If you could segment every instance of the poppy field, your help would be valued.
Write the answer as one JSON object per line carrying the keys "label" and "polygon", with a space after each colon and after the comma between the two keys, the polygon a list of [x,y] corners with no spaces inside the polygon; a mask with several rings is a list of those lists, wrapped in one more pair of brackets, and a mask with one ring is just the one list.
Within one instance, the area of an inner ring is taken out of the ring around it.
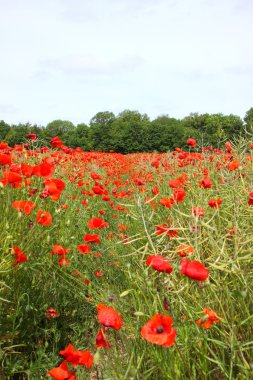
{"label": "poppy field", "polygon": [[237,144],[226,143],[222,148],[200,147],[194,139],[188,139],[184,150],[179,148],[167,153],[137,153],[125,155],[119,153],[85,152],[78,148],[67,148],[57,136],[52,139],[50,147],[39,146],[35,134],[29,134],[26,144],[10,147],[4,142],[0,142],[0,322],[0,378],[4,380],[38,380],[42,379],[69,380],[194,379],[198,380],[247,379],[253,378],[253,310],[252,288],[253,274],[252,261],[253,239],[253,145],[240,139]]}

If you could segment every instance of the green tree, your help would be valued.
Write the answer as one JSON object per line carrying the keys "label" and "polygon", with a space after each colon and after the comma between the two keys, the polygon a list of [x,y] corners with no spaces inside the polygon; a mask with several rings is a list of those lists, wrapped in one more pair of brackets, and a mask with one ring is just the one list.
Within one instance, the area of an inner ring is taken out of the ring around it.
{"label": "green tree", "polygon": [[55,120],[47,124],[45,132],[45,136],[49,139],[53,138],[53,137],[57,136],[61,139],[62,139],[65,144],[65,138],[67,141],[67,135],[75,130],[75,126],[74,125],[71,121],[63,120]]}
{"label": "green tree", "polygon": [[0,122],[0,141],[3,140],[5,140],[6,137],[11,128],[9,124],[5,123],[2,119]]}

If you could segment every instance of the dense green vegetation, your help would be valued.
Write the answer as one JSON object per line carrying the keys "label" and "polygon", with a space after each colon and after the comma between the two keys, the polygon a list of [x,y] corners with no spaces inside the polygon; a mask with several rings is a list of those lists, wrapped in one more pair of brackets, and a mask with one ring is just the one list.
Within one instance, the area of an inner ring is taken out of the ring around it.
{"label": "dense green vegetation", "polygon": [[75,148],[79,147],[83,150],[92,150],[108,152],[112,150],[116,152],[129,153],[144,151],[150,152],[154,151],[163,152],[176,147],[183,147],[187,138],[192,137],[197,139],[200,144],[211,145],[214,147],[219,147],[227,140],[233,140],[234,137],[245,136],[251,129],[253,122],[253,107],[247,111],[243,120],[238,116],[232,114],[228,115],[218,114],[204,114],[192,113],[181,120],[165,115],[160,116],[151,121],[147,114],[142,114],[137,111],[125,110],[116,116],[111,112],[107,111],[97,113],[90,121],[89,125],[82,123],[75,126],[71,121],[61,120],[55,120],[44,126],[33,125],[29,123],[25,124],[10,125],[3,121],[0,121],[0,140],[7,141],[12,146],[26,142],[26,134],[35,132],[38,138],[37,145],[40,140],[42,145],[47,145],[52,137],[58,135],[65,145]]}

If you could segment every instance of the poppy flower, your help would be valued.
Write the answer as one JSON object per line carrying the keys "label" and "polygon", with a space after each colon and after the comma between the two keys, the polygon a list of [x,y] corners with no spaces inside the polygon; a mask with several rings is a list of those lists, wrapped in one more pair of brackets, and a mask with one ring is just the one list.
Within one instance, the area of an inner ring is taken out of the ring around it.
{"label": "poppy flower", "polygon": [[155,314],[141,329],[141,334],[143,338],[152,343],[155,344],[166,347],[170,347],[175,343],[176,331],[172,326],[173,320],[171,316],[167,315]]}
{"label": "poppy flower", "polygon": [[23,211],[26,215],[30,215],[35,206],[35,204],[31,201],[16,201],[12,203],[12,207],[18,210],[19,212],[20,210]]}
{"label": "poppy flower", "polygon": [[59,354],[63,356],[66,360],[66,361],[70,362],[72,366],[81,365],[85,366],[90,369],[93,363],[93,357],[90,352],[89,350],[81,351],[83,350],[75,350],[73,345],[71,343],[63,350],[59,351]]}
{"label": "poppy flower", "polygon": [[212,186],[212,182],[211,180],[207,175],[203,180],[199,181],[199,187],[201,187],[205,188],[205,189],[213,187]]}
{"label": "poppy flower", "polygon": [[200,207],[194,207],[193,206],[192,211],[194,215],[194,216],[203,217],[205,214],[204,209]]}
{"label": "poppy flower", "polygon": [[190,138],[186,141],[186,145],[190,146],[194,148],[196,147],[196,140],[192,138]]}
{"label": "poppy flower", "polygon": [[251,207],[253,204],[253,192],[250,192],[249,195],[248,203]]}
{"label": "poppy flower", "polygon": [[164,206],[168,208],[171,208],[173,205],[175,203],[173,198],[172,197],[170,198],[161,198],[159,203]]}
{"label": "poppy flower", "polygon": [[192,261],[192,262],[187,259],[182,259],[181,262],[181,274],[182,274],[195,280],[200,281],[204,281],[208,278],[209,274],[209,271],[198,261]]}
{"label": "poppy flower", "polygon": [[186,193],[184,189],[182,188],[175,188],[173,192],[173,198],[175,201],[175,202],[179,203],[183,201],[186,195]]}
{"label": "poppy flower", "polygon": [[50,213],[46,211],[39,210],[37,214],[36,222],[44,226],[47,226],[51,224],[52,222],[52,217]]}
{"label": "poppy flower", "polygon": [[63,147],[63,143],[58,136],[55,137],[50,140],[51,147],[54,149],[55,148],[61,148]]}
{"label": "poppy flower", "polygon": [[106,330],[104,328],[100,328],[97,334],[96,339],[96,348],[100,347],[109,348],[111,347],[110,343],[106,340],[105,336]]}
{"label": "poppy flower", "polygon": [[56,380],[76,380],[75,371],[71,372],[69,370],[68,365],[66,360],[64,360],[60,365],[60,366],[54,368],[48,372],[46,373],[55,379]]}
{"label": "poppy flower", "polygon": [[200,326],[200,327],[208,329],[211,328],[214,323],[220,323],[220,318],[222,318],[221,315],[220,317],[216,311],[213,311],[208,308],[204,308],[203,311],[205,315],[205,316],[195,322]]}
{"label": "poppy flower", "polygon": [[62,258],[58,260],[59,265],[62,266],[69,266],[69,261],[64,255]]}
{"label": "poppy flower", "polygon": [[213,208],[219,209],[220,207],[220,203],[221,205],[222,201],[219,197],[215,200],[216,199],[211,199],[208,201],[208,205]]}
{"label": "poppy flower", "polygon": [[21,182],[22,180],[22,178],[19,173],[17,173],[13,171],[9,171],[5,170],[3,173],[3,178],[0,179],[4,186],[8,184],[8,183],[12,184],[16,184]]}
{"label": "poppy flower", "polygon": [[173,270],[169,262],[161,255],[151,255],[150,257],[149,255],[146,261],[146,265],[150,266],[154,269],[160,272],[164,272],[168,274],[170,274],[172,271]]}
{"label": "poppy flower", "polygon": [[51,255],[57,254],[60,255],[66,255],[70,250],[70,248],[63,248],[61,245],[57,244],[55,246],[54,244],[52,251],[51,250]]}
{"label": "poppy flower", "polygon": [[23,253],[17,246],[13,246],[12,248],[14,251],[14,255],[15,261],[14,266],[15,268],[18,264],[26,262],[28,260],[26,254]]}
{"label": "poppy flower", "polygon": [[90,235],[92,234],[85,234],[83,239],[85,242],[100,243],[100,238],[98,234]]}
{"label": "poppy flower", "polygon": [[0,164],[5,165],[11,165],[11,162],[12,158],[10,154],[0,154]]}
{"label": "poppy flower", "polygon": [[88,221],[88,228],[91,230],[97,229],[101,229],[106,227],[110,224],[109,223],[104,221],[103,219],[99,218],[93,218]]}
{"label": "poppy flower", "polygon": [[96,306],[98,313],[98,321],[103,325],[107,327],[110,327],[116,330],[118,330],[122,327],[123,323],[122,316],[121,318],[120,313],[113,309],[113,307],[109,307],[103,304],[100,304]]}
{"label": "poppy flower", "polygon": [[87,244],[79,244],[77,248],[79,252],[81,252],[83,254],[88,254],[90,252],[91,246]]}
{"label": "poppy flower", "polygon": [[49,319],[53,319],[59,317],[59,313],[54,308],[50,307],[50,309],[49,307],[46,313],[46,318]]}
{"label": "poppy flower", "polygon": [[49,195],[51,199],[55,201],[59,200],[60,197],[62,192],[65,188],[65,185],[63,181],[59,179],[47,179],[44,181],[44,185],[45,187],[43,191],[45,191]]}
{"label": "poppy flower", "polygon": [[27,138],[34,141],[37,139],[37,135],[34,133],[29,133],[31,134],[27,134],[26,137]]}
{"label": "poppy flower", "polygon": [[182,257],[189,256],[193,254],[194,252],[194,247],[187,245],[180,245],[177,249],[177,254]]}

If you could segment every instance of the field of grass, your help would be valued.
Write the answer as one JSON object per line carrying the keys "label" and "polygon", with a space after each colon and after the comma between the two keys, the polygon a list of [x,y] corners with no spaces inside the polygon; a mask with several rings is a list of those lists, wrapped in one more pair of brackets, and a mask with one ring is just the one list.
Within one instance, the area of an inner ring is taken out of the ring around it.
{"label": "field of grass", "polygon": [[152,380],[189,379],[198,380],[253,379],[253,303],[252,292],[253,270],[252,266],[253,234],[253,153],[243,141],[234,146],[228,143],[222,150],[195,147],[191,141],[186,151],[176,150],[167,154],[145,153],[125,155],[114,153],[84,152],[67,148],[54,138],[51,149],[37,147],[36,139],[23,146],[8,147],[4,142],[0,144],[0,378],[4,380],[38,380],[42,379],[73,380],[95,379],[100,380]]}

